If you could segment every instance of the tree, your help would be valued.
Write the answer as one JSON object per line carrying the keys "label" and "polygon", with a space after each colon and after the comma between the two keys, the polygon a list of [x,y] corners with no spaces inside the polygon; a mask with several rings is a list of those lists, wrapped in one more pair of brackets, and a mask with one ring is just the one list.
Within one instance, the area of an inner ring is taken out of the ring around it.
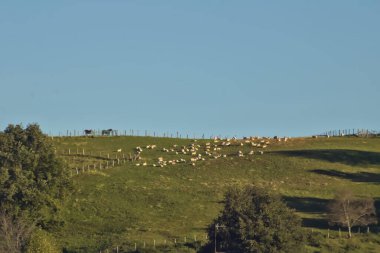
{"label": "tree", "polygon": [[8,215],[16,219],[18,217],[27,217],[37,225],[46,228],[54,227],[62,223],[59,217],[62,201],[68,193],[71,188],[71,181],[62,161],[56,157],[52,144],[46,135],[43,134],[37,124],[31,124],[24,129],[21,125],[9,125],[2,134],[0,132],[0,208]]}
{"label": "tree", "polygon": [[353,237],[351,231],[353,226],[365,226],[377,223],[376,210],[374,204],[374,200],[370,198],[362,199],[354,197],[351,191],[346,190],[338,193],[334,199],[329,203],[328,207],[329,211],[329,216],[328,214],[330,224],[335,224],[343,226],[348,228],[349,238]]}
{"label": "tree", "polygon": [[224,207],[219,216],[209,227],[209,238],[214,240],[215,245],[219,245],[224,251],[262,253],[271,252],[300,252],[303,245],[303,239],[300,218],[295,215],[294,211],[290,209],[281,201],[279,197],[272,195],[263,189],[251,185],[241,189],[231,189],[225,194]]}

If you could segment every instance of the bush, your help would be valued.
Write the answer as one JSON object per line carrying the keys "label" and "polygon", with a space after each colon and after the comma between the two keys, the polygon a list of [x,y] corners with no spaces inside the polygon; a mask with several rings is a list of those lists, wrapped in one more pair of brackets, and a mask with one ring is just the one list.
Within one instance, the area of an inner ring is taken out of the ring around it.
{"label": "bush", "polygon": [[307,232],[305,236],[307,245],[311,245],[309,246],[320,248],[321,246],[321,242],[326,238],[319,232]]}
{"label": "bush", "polygon": [[56,244],[56,243],[54,239],[51,235],[44,231],[40,229],[36,229],[33,233],[30,239],[29,243],[27,247],[26,253],[58,253],[62,252]]}

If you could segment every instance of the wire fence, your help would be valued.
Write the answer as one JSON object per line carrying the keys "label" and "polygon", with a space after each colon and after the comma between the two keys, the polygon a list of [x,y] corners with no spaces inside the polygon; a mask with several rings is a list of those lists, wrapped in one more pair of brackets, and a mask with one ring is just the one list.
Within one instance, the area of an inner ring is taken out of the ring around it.
{"label": "wire fence", "polygon": [[333,130],[327,131],[319,135],[322,136],[340,137],[347,136],[368,137],[371,137],[380,136],[380,131],[376,130],[362,129],[357,129],[354,128],[350,129],[343,129]]}
{"label": "wire fence", "polygon": [[182,133],[178,131],[174,132],[163,132],[147,130],[138,130],[134,129],[126,130],[106,129],[100,130],[102,129],[88,129],[86,130],[68,130],[61,132],[57,134],[48,133],[47,135],[53,137],[86,137],[84,136],[93,137],[97,137],[101,136],[105,137],[110,136],[128,136],[151,137],[173,138],[182,139],[212,139],[216,137],[219,138],[229,138],[229,136],[223,136],[220,134],[216,135],[216,134],[209,135],[205,134],[187,133]]}
{"label": "wire fence", "polygon": [[[206,234],[198,235],[195,234],[191,236],[179,236],[168,239],[152,239],[126,242],[118,245],[103,246],[96,251],[99,253],[115,253],[142,252],[157,252],[158,249],[166,253],[165,249],[178,249],[181,253],[184,248],[198,249],[208,244],[215,248],[219,252],[226,252],[223,244],[219,237],[210,237]],[[346,228],[336,227],[332,227],[324,230],[309,228],[305,228],[305,232],[310,234],[312,236],[321,236],[327,240],[332,240],[336,239],[339,240],[343,238],[349,238],[348,232]],[[378,228],[371,226],[360,226],[351,231],[355,236],[364,235],[371,233],[378,233]],[[185,249],[184,252],[188,252]]]}

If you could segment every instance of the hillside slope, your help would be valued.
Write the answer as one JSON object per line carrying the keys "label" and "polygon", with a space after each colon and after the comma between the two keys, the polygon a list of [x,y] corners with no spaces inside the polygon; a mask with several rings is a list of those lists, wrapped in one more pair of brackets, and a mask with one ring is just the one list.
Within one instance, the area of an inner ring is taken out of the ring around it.
{"label": "hillside slope", "polygon": [[[72,172],[76,191],[66,205],[65,212],[66,225],[62,231],[57,232],[57,236],[67,249],[74,252],[96,252],[102,249],[115,247],[122,244],[124,248],[133,249],[135,244],[140,247],[152,245],[173,244],[174,240],[179,242],[199,240],[206,241],[205,228],[219,212],[223,195],[228,187],[253,183],[267,188],[282,196],[289,206],[296,209],[298,213],[303,219],[305,229],[320,232],[324,237],[327,233],[326,206],[329,199],[333,198],[336,191],[345,188],[351,188],[358,196],[368,196],[380,199],[380,139],[348,137],[311,139],[312,138],[297,138],[284,141],[270,139],[236,140],[221,140],[217,142],[210,140],[195,140],[142,137],[73,137],[71,138],[54,138],[57,154],[67,161]],[[348,247],[354,252],[375,252],[380,249],[379,241],[366,238],[355,241],[354,246],[350,246],[344,241],[331,239],[309,248],[310,251],[331,248],[344,250]],[[135,158],[136,147],[142,147],[141,160],[129,161],[130,157]],[[331,237],[338,236],[337,231],[330,231]],[[157,145],[152,149],[146,149],[147,145]],[[369,239],[372,243],[360,243]]]}

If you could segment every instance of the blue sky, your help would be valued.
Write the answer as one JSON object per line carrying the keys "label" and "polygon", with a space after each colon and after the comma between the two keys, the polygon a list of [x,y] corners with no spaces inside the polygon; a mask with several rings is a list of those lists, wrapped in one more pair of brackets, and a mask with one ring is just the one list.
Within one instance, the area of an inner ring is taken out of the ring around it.
{"label": "blue sky", "polygon": [[162,132],[216,135],[282,135],[297,136],[315,134],[331,129],[356,128],[380,129],[379,107],[380,101],[380,1],[374,1],[212,1],[152,1],[93,0],[37,1],[0,1],[0,130],[8,124],[38,122],[46,132],[55,133],[88,128],[136,129]]}

